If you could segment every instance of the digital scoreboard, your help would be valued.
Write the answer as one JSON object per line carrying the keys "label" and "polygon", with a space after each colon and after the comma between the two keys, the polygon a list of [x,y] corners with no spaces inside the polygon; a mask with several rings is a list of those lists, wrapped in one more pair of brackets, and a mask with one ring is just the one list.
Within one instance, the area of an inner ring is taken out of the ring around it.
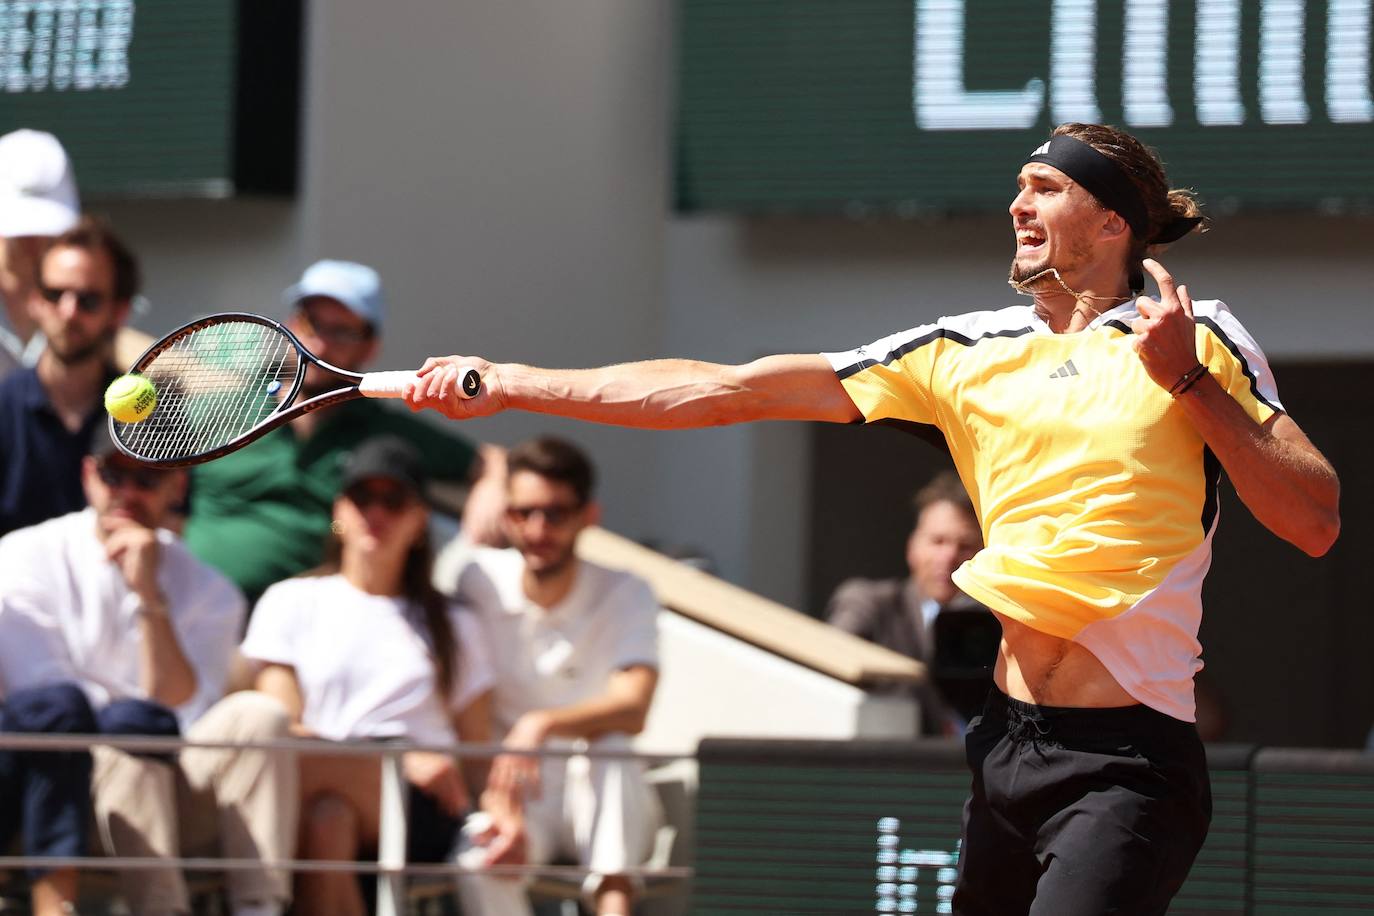
{"label": "digital scoreboard", "polygon": [[679,102],[677,124],[677,200],[680,208],[750,212],[895,212],[900,214],[1001,209],[1013,196],[1015,171],[1055,124],[1069,121],[1106,122],[1129,130],[1160,151],[1176,186],[1193,187],[1213,212],[1242,208],[1297,208],[1330,212],[1374,212],[1374,87],[1371,83],[1371,10],[1374,0],[1122,0],[1047,0],[1041,3],[953,0],[682,0],[679,36]]}
{"label": "digital scoreboard", "polygon": [[[950,913],[959,864],[961,815],[971,782],[961,742],[938,740],[903,742],[721,739],[706,739],[700,743],[692,913],[704,916],[875,914]],[[1374,913],[1374,752],[1259,748],[1249,745],[1208,745],[1207,753],[1214,808],[1209,833],[1188,877],[1169,908],[1169,916],[1291,916]]]}
{"label": "digital scoreboard", "polygon": [[0,0],[0,133],[24,126],[53,132],[70,152],[82,196],[226,196],[246,192],[290,193],[295,185],[301,26],[301,0]]}

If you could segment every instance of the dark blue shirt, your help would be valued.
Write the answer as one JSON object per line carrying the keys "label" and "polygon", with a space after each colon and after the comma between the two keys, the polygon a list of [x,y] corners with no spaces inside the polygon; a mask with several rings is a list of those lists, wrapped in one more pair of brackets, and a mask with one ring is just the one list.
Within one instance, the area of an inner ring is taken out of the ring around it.
{"label": "dark blue shirt", "polygon": [[81,481],[81,460],[89,452],[94,430],[107,419],[103,408],[98,406],[75,433],[67,430],[51,404],[34,368],[23,368],[13,371],[0,382],[0,535],[84,508],[86,501]]}

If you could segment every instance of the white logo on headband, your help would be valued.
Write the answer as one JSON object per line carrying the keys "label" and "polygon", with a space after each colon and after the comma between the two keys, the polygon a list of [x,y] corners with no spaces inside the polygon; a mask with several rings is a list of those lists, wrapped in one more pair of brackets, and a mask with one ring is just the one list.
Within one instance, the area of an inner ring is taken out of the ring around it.
{"label": "white logo on headband", "polygon": [[1050,141],[1047,141],[1035,149],[1031,155],[1032,157],[1047,153],[1050,147]]}

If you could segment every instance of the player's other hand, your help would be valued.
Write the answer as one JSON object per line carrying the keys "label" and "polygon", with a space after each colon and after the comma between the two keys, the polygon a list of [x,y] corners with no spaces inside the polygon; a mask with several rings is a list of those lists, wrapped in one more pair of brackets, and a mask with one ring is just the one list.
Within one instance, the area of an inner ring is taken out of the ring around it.
{"label": "player's other hand", "polygon": [[[428,358],[418,371],[419,381],[406,387],[402,398],[412,410],[433,409],[452,419],[462,420],[497,413],[505,408],[504,397],[495,365],[481,358],[454,356]],[[464,373],[476,369],[481,377],[481,389],[474,398],[464,398],[461,393],[461,379]]]}
{"label": "player's other hand", "polygon": [[1167,390],[1198,364],[1196,330],[1191,299],[1185,286],[1176,285],[1173,278],[1160,263],[1152,259],[1144,259],[1143,266],[1156,280],[1160,293],[1159,302],[1142,295],[1135,302],[1140,316],[1132,322],[1133,344],[1143,366],[1154,382]]}

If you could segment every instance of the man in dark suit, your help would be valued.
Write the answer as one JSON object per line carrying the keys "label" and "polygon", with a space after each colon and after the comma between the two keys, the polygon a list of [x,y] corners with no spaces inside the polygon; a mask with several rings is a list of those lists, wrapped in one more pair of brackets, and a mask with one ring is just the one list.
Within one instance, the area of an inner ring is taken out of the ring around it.
{"label": "man in dark suit", "polygon": [[982,605],[960,592],[952,578],[953,572],[982,546],[981,532],[971,500],[955,473],[942,472],[918,491],[914,499],[915,523],[905,551],[911,575],[901,579],[850,579],[839,585],[829,602],[826,616],[831,625],[926,663],[930,672],[930,683],[890,688],[894,692],[912,692],[922,707],[923,732],[960,736],[969,719],[978,712],[990,683],[1000,632],[994,616]]}

